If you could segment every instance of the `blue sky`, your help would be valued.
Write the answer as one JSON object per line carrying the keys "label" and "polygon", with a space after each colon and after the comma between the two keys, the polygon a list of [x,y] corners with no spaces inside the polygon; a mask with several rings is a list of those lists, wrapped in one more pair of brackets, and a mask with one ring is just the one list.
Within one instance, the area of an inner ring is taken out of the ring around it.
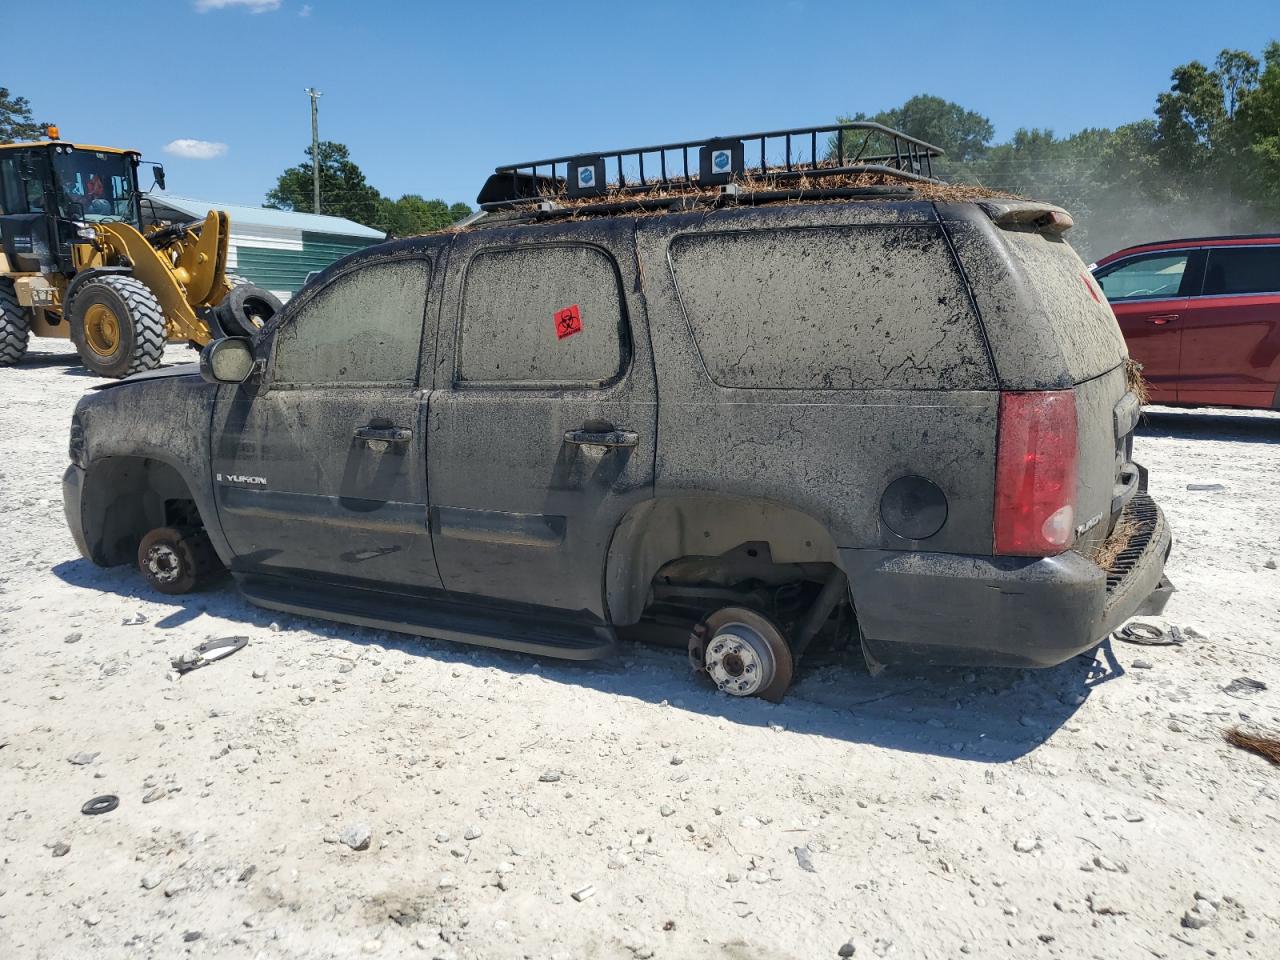
{"label": "blue sky", "polygon": [[[494,165],[576,152],[827,122],[839,114],[893,107],[916,93],[935,93],[990,116],[1001,139],[1020,126],[1048,127],[1063,135],[1088,126],[1111,126],[1148,116],[1173,67],[1194,58],[1210,61],[1225,46],[1260,51],[1280,30],[1275,0],[1126,2],[1089,5],[1040,2],[834,3],[800,0],[765,3],[466,2],[460,3],[324,0],[59,0],[55,44],[33,26],[30,45],[10,36],[0,68],[0,84],[30,99],[39,119],[58,122],[65,139],[138,148],[167,167],[170,192],[225,202],[260,203],[282,169],[300,161],[310,137],[307,86],[319,88],[321,137],[345,142],[373,185],[392,197],[409,192],[470,203]],[[207,160],[164,152],[175,139],[226,145]]]}

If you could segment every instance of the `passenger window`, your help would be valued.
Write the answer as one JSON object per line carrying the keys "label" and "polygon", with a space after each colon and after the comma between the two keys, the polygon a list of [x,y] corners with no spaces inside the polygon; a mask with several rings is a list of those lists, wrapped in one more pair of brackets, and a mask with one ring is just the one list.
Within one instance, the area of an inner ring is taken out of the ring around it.
{"label": "passenger window", "polygon": [[1280,246],[1272,247],[1256,247],[1212,248],[1208,251],[1208,258],[1203,292],[1204,296],[1280,292]]}
{"label": "passenger window", "polygon": [[461,382],[602,385],[618,377],[624,368],[628,345],[618,272],[612,258],[596,246],[557,244],[478,253],[468,265],[463,291],[457,376]]}
{"label": "passenger window", "polygon": [[1143,258],[1127,262],[1095,278],[1109,301],[1115,301],[1178,296],[1190,254],[1184,252]]}
{"label": "passenger window", "polygon": [[340,276],[322,288],[278,331],[275,339],[273,381],[285,383],[386,383],[409,384],[416,383],[430,266],[425,260],[417,259],[366,264]]}
{"label": "passenger window", "polygon": [[979,389],[993,386],[993,377],[978,321],[950,250],[936,225],[873,225],[865,226],[740,231],[683,236],[673,241],[669,259],[680,297],[707,371],[714,382],[724,387],[814,389]]}

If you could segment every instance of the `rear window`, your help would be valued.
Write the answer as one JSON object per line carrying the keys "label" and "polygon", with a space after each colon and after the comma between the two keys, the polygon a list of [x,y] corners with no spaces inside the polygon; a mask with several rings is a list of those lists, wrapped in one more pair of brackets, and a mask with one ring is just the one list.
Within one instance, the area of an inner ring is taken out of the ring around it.
{"label": "rear window", "polygon": [[952,255],[938,225],[865,225],[852,227],[774,229],[687,235],[674,239],[670,249],[671,269],[691,328],[709,376],[720,386],[737,388],[890,389],[990,389],[993,377],[976,315]]}
{"label": "rear window", "polygon": [[1280,292],[1280,246],[1270,247],[1209,248],[1203,292],[1205,296]]}
{"label": "rear window", "polygon": [[1062,239],[1030,231],[1000,230],[1000,234],[1021,265],[1028,291],[1047,316],[1067,369],[1074,382],[1079,383],[1111,370],[1126,359],[1127,351],[1123,337],[1108,302],[1098,291],[1086,266],[1071,246]]}

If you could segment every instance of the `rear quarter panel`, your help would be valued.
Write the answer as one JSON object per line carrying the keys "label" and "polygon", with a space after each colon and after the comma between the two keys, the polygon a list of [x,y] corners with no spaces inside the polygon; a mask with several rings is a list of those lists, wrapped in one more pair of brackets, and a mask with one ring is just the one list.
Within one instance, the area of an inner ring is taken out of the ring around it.
{"label": "rear quarter panel", "polygon": [[[897,380],[893,389],[775,389],[728,387],[715,383],[694,339],[669,258],[672,241],[678,237],[720,231],[904,224],[937,225],[932,205],[923,203],[859,203],[727,211],[638,221],[637,241],[649,313],[659,389],[659,438],[655,491],[658,498],[701,492],[760,500],[790,506],[810,516],[827,529],[836,546],[990,553],[992,542],[992,502],[998,398],[988,357],[962,371],[929,370],[931,355],[924,349],[912,361],[933,376],[954,377],[957,389],[912,390],[895,385],[912,382],[910,375]],[[926,476],[945,492],[950,509],[940,531],[925,540],[904,540],[882,525],[878,503],[886,485],[904,475]],[[919,317],[900,315],[903,337]],[[858,264],[851,264],[848,282],[858,284]],[[728,327],[747,318],[727,316],[722,320]]]}

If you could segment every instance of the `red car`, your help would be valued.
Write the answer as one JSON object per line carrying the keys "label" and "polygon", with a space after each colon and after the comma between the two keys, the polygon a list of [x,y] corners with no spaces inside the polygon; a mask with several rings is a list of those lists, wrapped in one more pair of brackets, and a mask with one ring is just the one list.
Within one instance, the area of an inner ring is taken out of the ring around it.
{"label": "red car", "polygon": [[1152,402],[1158,403],[1280,409],[1280,233],[1258,235],[1193,238],[1132,246],[1107,256],[1092,266],[1093,276],[1111,304],[1134,359],[1143,364]]}

